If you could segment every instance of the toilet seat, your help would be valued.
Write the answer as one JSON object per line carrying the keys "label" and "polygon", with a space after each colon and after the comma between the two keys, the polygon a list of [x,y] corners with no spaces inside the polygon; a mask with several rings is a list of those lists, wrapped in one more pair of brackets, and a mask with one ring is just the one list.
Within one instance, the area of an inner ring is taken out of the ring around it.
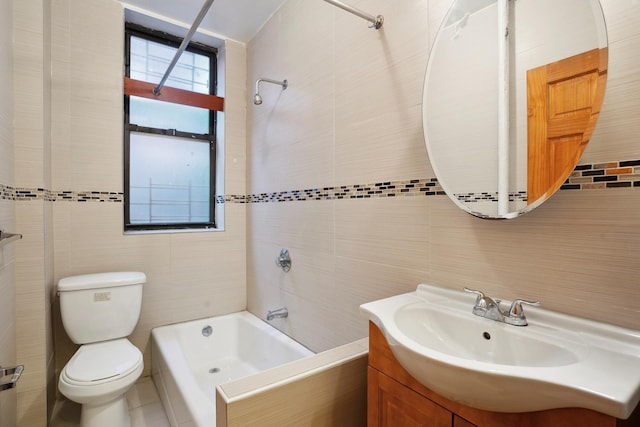
{"label": "toilet seat", "polygon": [[142,363],[142,354],[127,338],[82,345],[69,361],[63,370],[62,374],[67,384],[93,386],[112,381],[125,377],[138,368]]}

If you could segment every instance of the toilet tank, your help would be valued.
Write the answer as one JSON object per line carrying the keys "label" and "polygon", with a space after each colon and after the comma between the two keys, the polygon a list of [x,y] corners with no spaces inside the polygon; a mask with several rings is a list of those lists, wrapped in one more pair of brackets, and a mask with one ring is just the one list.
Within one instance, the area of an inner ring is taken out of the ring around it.
{"label": "toilet tank", "polygon": [[73,342],[77,344],[84,344],[126,337],[130,335],[137,324],[141,312],[142,287],[146,280],[145,274],[140,272],[111,272],[76,276],[61,279],[58,283],[58,291],[62,321],[66,332]]}

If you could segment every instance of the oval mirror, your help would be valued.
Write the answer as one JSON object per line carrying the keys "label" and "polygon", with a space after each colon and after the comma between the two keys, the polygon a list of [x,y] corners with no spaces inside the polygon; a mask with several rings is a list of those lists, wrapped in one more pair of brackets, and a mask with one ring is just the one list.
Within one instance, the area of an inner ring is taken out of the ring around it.
{"label": "oval mirror", "polygon": [[551,196],[565,181],[577,164],[593,131],[604,93],[607,68],[607,40],[604,19],[599,0],[455,0],[441,25],[429,58],[425,79],[423,98],[423,122],[428,155],[439,183],[452,200],[465,211],[482,218],[512,218],[532,210]]}

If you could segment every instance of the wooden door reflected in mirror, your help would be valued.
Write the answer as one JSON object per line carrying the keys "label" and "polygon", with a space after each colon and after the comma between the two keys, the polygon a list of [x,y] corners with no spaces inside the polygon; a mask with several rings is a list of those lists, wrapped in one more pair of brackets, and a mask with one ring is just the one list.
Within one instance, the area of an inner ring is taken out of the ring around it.
{"label": "wooden door reflected in mirror", "polygon": [[573,170],[587,145],[595,126],[598,117],[606,83],[607,63],[607,48],[596,49],[527,71],[528,141],[528,172],[527,187],[528,204],[534,203],[541,198],[547,198],[557,190]]}

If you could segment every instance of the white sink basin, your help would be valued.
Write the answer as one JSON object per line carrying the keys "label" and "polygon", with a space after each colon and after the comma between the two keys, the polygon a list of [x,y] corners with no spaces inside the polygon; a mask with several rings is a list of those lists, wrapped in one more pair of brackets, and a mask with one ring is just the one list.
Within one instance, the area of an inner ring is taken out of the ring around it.
{"label": "white sink basin", "polygon": [[584,359],[587,352],[586,347],[576,334],[556,332],[558,337],[563,339],[562,343],[545,340],[545,336],[531,328],[518,327],[492,321],[470,318],[470,310],[454,311],[439,307],[427,306],[421,302],[403,306],[397,310],[394,321],[399,330],[418,345],[432,349],[447,355],[480,362],[525,367],[563,366],[572,364]]}
{"label": "white sink basin", "polygon": [[467,293],[421,284],[416,291],[365,304],[360,307],[384,334],[394,354],[402,366],[424,385],[447,398],[480,409],[499,412],[526,412],[565,407],[582,407],[624,419],[628,418],[640,400],[640,332],[561,314],[534,307],[524,308],[530,325],[523,327],[513,326],[476,316],[471,313],[476,297]]}

